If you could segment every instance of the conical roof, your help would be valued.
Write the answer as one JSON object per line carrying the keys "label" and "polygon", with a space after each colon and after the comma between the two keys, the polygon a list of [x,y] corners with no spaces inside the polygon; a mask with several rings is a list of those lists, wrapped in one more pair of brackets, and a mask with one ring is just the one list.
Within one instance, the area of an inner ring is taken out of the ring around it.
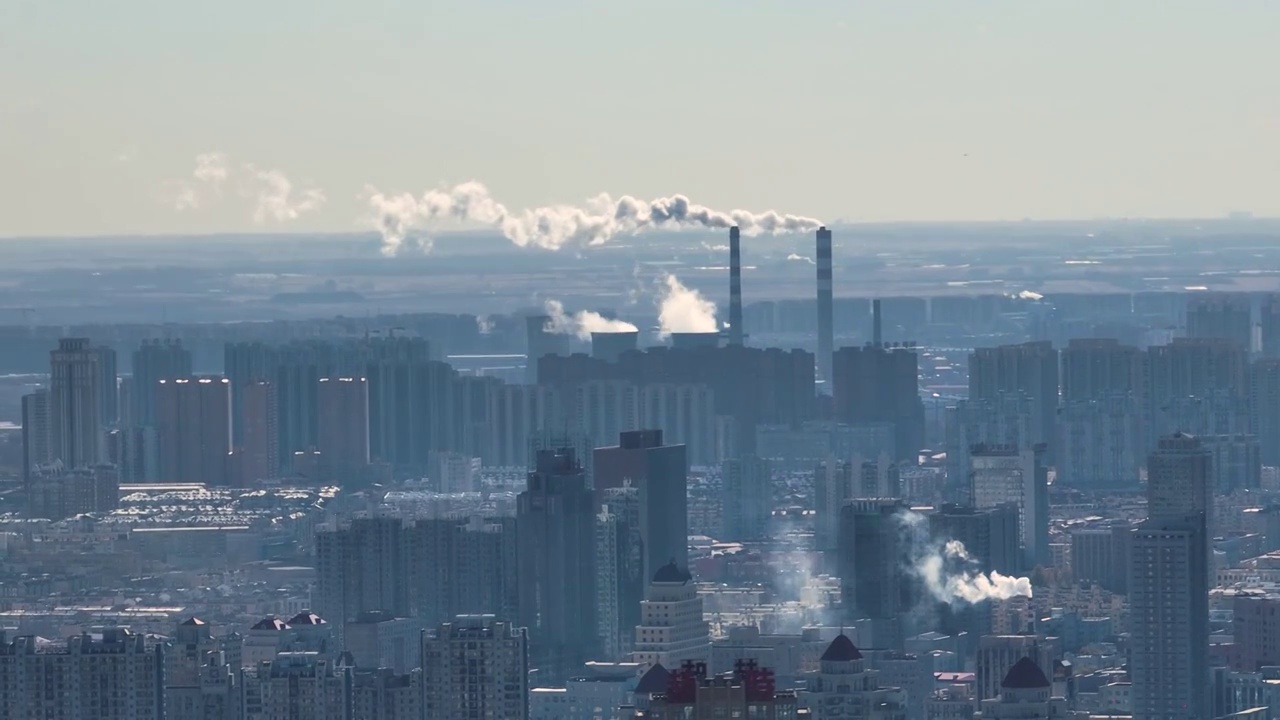
{"label": "conical roof", "polygon": [[1050,688],[1051,684],[1039,666],[1030,657],[1023,657],[1009,669],[1002,683],[1002,688],[1013,689],[1033,689]]}
{"label": "conical roof", "polygon": [[633,693],[640,695],[645,695],[666,692],[668,686],[669,672],[659,663],[654,663],[639,680]]}
{"label": "conical roof", "polygon": [[833,640],[820,658],[820,662],[848,662],[862,659],[863,657],[860,652],[848,637],[848,636],[842,633]]}

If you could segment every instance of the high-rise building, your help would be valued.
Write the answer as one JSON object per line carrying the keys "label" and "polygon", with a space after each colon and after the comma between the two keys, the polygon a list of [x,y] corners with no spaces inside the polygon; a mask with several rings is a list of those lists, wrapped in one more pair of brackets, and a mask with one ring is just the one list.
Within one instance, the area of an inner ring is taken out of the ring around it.
{"label": "high-rise building", "polygon": [[1251,316],[1251,302],[1248,295],[1231,293],[1216,293],[1203,295],[1192,295],[1188,301],[1186,318],[1188,338],[1224,339],[1243,349],[1247,353],[1253,350],[1253,326]]}
{"label": "high-rise building", "polygon": [[1128,546],[1131,539],[1132,527],[1127,524],[1118,524],[1111,527],[1092,527],[1076,529],[1071,532],[1071,562],[1072,576],[1077,580],[1093,582],[1110,592],[1122,594],[1126,592],[1129,568]]}
{"label": "high-rise building", "polygon": [[254,487],[263,481],[278,477],[280,469],[278,404],[273,383],[265,380],[254,380],[241,389],[239,410],[236,416],[245,427],[236,450],[238,465],[237,483],[242,487]]}
{"label": "high-rise building", "polygon": [[635,629],[635,643],[632,659],[646,666],[660,664],[664,667],[676,667],[688,661],[709,662],[711,653],[710,629],[703,616],[703,602],[689,573],[672,562],[658,569],[650,582],[645,600],[641,602],[640,623]]}
{"label": "high-rise building", "polygon": [[[1250,415],[1253,430],[1259,442],[1262,464],[1269,466],[1280,466],[1280,353],[1257,360],[1251,367],[1251,382]],[[1277,307],[1277,317],[1280,317],[1280,307]],[[1276,340],[1280,344],[1280,336]]]}
{"label": "high-rise building", "polygon": [[357,668],[362,669],[388,668],[399,674],[405,674],[421,666],[421,635],[425,624],[414,618],[398,618],[386,612],[371,611],[359,614],[352,620],[346,622],[342,633],[344,650],[350,652]]}
{"label": "high-rise building", "polygon": [[1189,432],[1203,434],[1224,434],[1249,432],[1248,413],[1252,391],[1247,349],[1225,338],[1207,337],[1203,338],[1175,338],[1169,345],[1148,347],[1146,362],[1146,405],[1145,434],[1149,449],[1154,449],[1160,437],[1177,432]]}
{"label": "high-rise building", "polygon": [[419,720],[425,716],[423,706],[424,687],[423,682],[425,673],[419,668],[400,673],[387,667],[368,670],[357,669],[353,678],[351,718],[375,718],[379,720]]}
{"label": "high-rise building", "polygon": [[1012,502],[1017,504],[1019,515],[1019,534],[1024,566],[1030,568],[1050,561],[1048,538],[1049,512],[1047,470],[1042,460],[1041,447],[1021,449],[1011,446],[988,445],[974,447],[970,456],[970,483],[973,506],[978,509],[996,508]]}
{"label": "high-rise building", "polygon": [[370,461],[369,422],[369,385],[364,377],[323,377],[318,380],[319,387],[316,398],[318,419],[317,430],[317,448],[320,452],[326,478],[329,482],[352,482],[363,478]]}
{"label": "high-rise building", "polygon": [[490,615],[465,615],[443,624],[434,633],[424,634],[422,651],[425,695],[424,716],[437,720],[471,720],[475,718],[501,718],[505,720],[529,720],[528,700],[530,664],[525,630]]}
{"label": "high-rise building", "polygon": [[101,461],[105,437],[101,423],[101,414],[99,404],[101,399],[99,355],[86,338],[64,338],[59,341],[59,347],[51,352],[51,375],[49,397],[50,443],[51,459],[59,460],[67,469],[93,465]]}
{"label": "high-rise building", "polygon": [[245,708],[260,708],[260,718],[307,718],[311,720],[347,720],[352,699],[353,668],[339,660],[326,657],[314,652],[287,651],[276,653],[272,659],[244,669],[242,674]]}
{"label": "high-rise building", "polygon": [[1144,368],[1144,353],[1138,348],[1122,344],[1114,339],[1070,339],[1066,348],[1061,351],[1061,373],[1062,399],[1063,403],[1100,400],[1120,395],[1131,395],[1140,400],[1145,387]]}
{"label": "high-rise building", "polygon": [[741,346],[744,342],[745,330],[743,323],[742,291],[741,284],[741,261],[740,232],[738,227],[734,225],[729,231],[730,275],[730,308],[729,331],[729,344]]}
{"label": "high-rise building", "polygon": [[226,720],[239,717],[241,702],[239,682],[239,668],[230,665],[221,640],[213,636],[211,626],[199,618],[191,617],[178,624],[165,654],[164,678],[165,712],[167,717],[190,718],[197,720]]}
{"label": "high-rise building", "polygon": [[664,445],[662,430],[639,430],[620,433],[618,446],[598,448],[594,452],[594,485],[598,495],[606,488],[630,486],[638,489],[640,508],[641,536],[645,554],[643,577],[651,577],[661,567],[673,561],[681,567],[688,567],[688,522],[687,499],[688,467],[685,445]]}
{"label": "high-rise building", "polygon": [[1115,491],[1133,490],[1138,487],[1144,447],[1141,404],[1133,394],[1119,394],[1096,399],[1064,401],[1059,413],[1060,445],[1056,469],[1058,482],[1065,486],[1092,490]]}
{"label": "high-rise building", "polygon": [[834,347],[832,243],[832,232],[823,226],[817,230],[815,256],[817,288],[818,348],[816,359],[816,365],[825,389],[824,394],[830,394],[833,380],[832,368]]}
{"label": "high-rise building", "polygon": [[640,528],[640,509],[638,488],[629,487],[603,489],[603,501],[596,522],[596,558],[599,637],[602,645],[601,650],[605,658],[621,658],[629,655],[633,647],[634,629],[640,622],[640,604],[644,597],[646,579],[643,575],[644,556]]}
{"label": "high-rise building", "polygon": [[1025,634],[1021,635],[986,635],[979,639],[975,662],[978,700],[987,700],[1000,697],[1003,680],[1014,667],[1024,658],[1031,657],[1039,667],[1052,667],[1062,654],[1060,639]]}
{"label": "high-rise building", "polygon": [[981,704],[981,717],[999,720],[1065,720],[1076,715],[1068,711],[1066,698],[1052,696],[1052,684],[1038,664],[1029,657],[1024,657],[1009,669],[1002,680],[998,697],[984,700]]}
{"label": "high-rise building", "polygon": [[1022,566],[1021,545],[1018,521],[1019,515],[1017,503],[1009,503],[1000,506],[984,509],[952,505],[944,505],[928,516],[930,535],[937,541],[957,540],[963,543],[967,551],[978,563],[983,572],[997,571],[1007,575],[1018,572]]}
{"label": "high-rise building", "polygon": [[156,398],[159,381],[190,377],[193,372],[192,357],[190,351],[184,348],[179,340],[145,340],[132,356],[132,375],[129,416],[132,424],[137,427],[155,427],[157,423]]}
{"label": "high-rise building", "polygon": [[1268,294],[1262,301],[1260,308],[1260,317],[1259,321],[1261,340],[1261,355],[1266,358],[1280,358],[1280,294]]}
{"label": "high-rise building", "polygon": [[108,513],[117,507],[119,496],[119,478],[117,466],[101,464],[95,466],[66,469],[54,466],[33,473],[27,495],[29,517],[56,520],[75,516],[84,513]]}
{"label": "high-rise building", "polygon": [[52,451],[50,440],[49,393],[47,389],[39,389],[34,392],[23,396],[21,400],[21,412],[23,451],[23,477],[24,487],[28,489],[37,468],[50,462]]}
{"label": "high-rise building", "polygon": [[595,544],[595,517],[598,506],[572,449],[538,452],[536,469],[528,475],[527,489],[518,496],[517,515],[520,625],[528,629],[533,663],[542,675],[552,681],[564,679],[597,651]]}
{"label": "high-rise building", "polygon": [[157,436],[161,477],[168,482],[198,482],[213,485],[228,485],[229,456],[231,449],[230,399],[229,380],[221,377],[198,377],[159,380],[156,389]]}
{"label": "high-rise building", "polygon": [[539,364],[542,358],[549,355],[564,356],[569,355],[570,339],[568,335],[555,333],[550,330],[551,318],[545,315],[532,315],[526,318],[526,335],[527,343],[525,384],[537,384],[540,380],[538,372]]}
{"label": "high-rise building", "polygon": [[1155,516],[1142,523],[1133,533],[1129,596],[1130,618],[1130,648],[1129,673],[1132,684],[1132,715],[1135,720],[1189,720],[1211,717],[1209,705],[1208,550],[1203,512],[1180,516],[1172,515]]}
{"label": "high-rise building", "polygon": [[0,684],[5,696],[2,713],[7,717],[37,717],[49,720],[162,720],[165,716],[164,693],[164,646],[126,629],[113,627],[72,637],[61,644],[33,636],[7,637],[0,632]]}
{"label": "high-rise building", "polygon": [[1059,402],[1059,353],[1048,341],[1038,341],[1020,344],[976,349],[969,357],[969,400],[996,401],[1004,394],[1021,394],[1030,401],[1033,420],[1033,437],[1029,439],[1032,444],[1045,443],[1049,458],[1053,457],[1053,445],[1056,434],[1056,419]]}
{"label": "high-rise building", "polygon": [[868,667],[863,655],[848,637],[842,633],[831,642],[819,659],[818,670],[807,673],[806,692],[814,720],[843,720],[847,718],[863,718],[867,720],[907,720],[907,696],[901,688],[880,687],[880,671]]}
{"label": "high-rise building", "polygon": [[100,423],[103,429],[115,426],[119,420],[119,405],[117,359],[117,354],[114,348],[107,346],[98,346],[93,349],[98,357],[99,378],[98,385],[100,394],[99,399]]}
{"label": "high-rise building", "polygon": [[753,456],[746,456],[736,459],[725,460],[721,465],[722,496],[724,539],[735,541],[756,541],[769,539],[769,524],[773,507],[772,471],[769,461]]}
{"label": "high-rise building", "polygon": [[815,506],[815,549],[825,552],[835,552],[839,546],[838,542],[841,510],[847,500],[858,496],[853,489],[853,465],[849,462],[842,462],[830,456],[817,466],[814,474]]}
{"label": "high-rise building", "polygon": [[981,445],[997,445],[1018,448],[1034,448],[1036,432],[1033,406],[1028,397],[1019,393],[1003,393],[993,400],[961,400],[947,410],[946,429],[946,464],[948,485],[954,500],[962,504],[972,504],[971,487],[969,480],[971,454],[974,447]]}
{"label": "high-rise building", "polygon": [[851,425],[884,422],[892,423],[894,430],[894,445],[898,460],[914,460],[924,444],[924,406],[919,396],[918,379],[918,356],[914,348],[869,344],[863,347],[845,347],[836,352],[833,361],[833,396],[836,420]]}
{"label": "high-rise building", "polygon": [[904,569],[910,566],[909,549],[901,517],[907,508],[900,499],[857,499],[847,502],[840,510],[838,564],[842,599],[841,603],[847,621],[870,620],[871,642],[878,647],[900,648],[904,637],[901,619],[914,605],[913,588]]}
{"label": "high-rise building", "polygon": [[1159,438],[1158,447],[1148,458],[1148,484],[1147,493],[1149,517],[1180,516],[1201,512],[1207,518],[1212,516],[1212,455],[1198,437],[1184,433],[1177,433]]}
{"label": "high-rise building", "polygon": [[406,570],[408,566],[408,550],[401,519],[392,517],[356,517],[343,527],[323,528],[316,533],[317,579],[314,606],[320,614],[332,618],[340,625],[364,612],[382,611],[398,617],[415,616],[410,597],[410,578]]}

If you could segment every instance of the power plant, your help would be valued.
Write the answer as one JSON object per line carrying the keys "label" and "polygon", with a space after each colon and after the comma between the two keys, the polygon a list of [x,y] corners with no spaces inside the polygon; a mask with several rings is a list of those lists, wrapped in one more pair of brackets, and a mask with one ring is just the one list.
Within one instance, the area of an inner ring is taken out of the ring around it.
{"label": "power plant", "polygon": [[531,315],[526,318],[527,355],[526,366],[526,383],[537,383],[537,368],[539,359],[547,355],[568,355],[570,351],[569,336],[554,333],[550,329],[551,317],[547,315]]}

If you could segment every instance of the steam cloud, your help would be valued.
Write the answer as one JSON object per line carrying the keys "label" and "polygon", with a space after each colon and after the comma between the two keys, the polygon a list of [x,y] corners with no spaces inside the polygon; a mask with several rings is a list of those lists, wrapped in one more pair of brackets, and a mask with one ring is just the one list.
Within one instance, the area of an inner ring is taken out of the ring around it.
{"label": "steam cloud", "polygon": [[260,168],[251,163],[232,164],[225,153],[211,152],[197,155],[190,179],[174,180],[165,183],[165,188],[174,208],[179,211],[193,210],[209,206],[222,199],[225,185],[234,185],[239,195],[250,200],[253,206],[252,216],[255,223],[278,222],[293,220],[322,206],[326,199],[324,192],[315,187],[296,188],[292,180],[280,170]]}
{"label": "steam cloud", "polygon": [[639,329],[629,322],[607,318],[596,312],[585,310],[577,312],[571,315],[567,314],[562,303],[556,300],[547,300],[544,304],[545,311],[550,319],[546,326],[546,331],[558,334],[573,334],[581,340],[590,340],[592,332],[634,332]]}
{"label": "steam cloud", "polygon": [[806,262],[809,264],[815,264],[813,259],[807,256],[800,255],[795,253],[791,253],[785,258],[789,261],[801,261]]}
{"label": "steam cloud", "polygon": [[673,275],[668,273],[659,280],[660,291],[658,296],[660,337],[664,339],[675,333],[708,333],[717,331],[715,303],[707,299],[696,290],[685,286]]}
{"label": "steam cloud", "polygon": [[707,228],[724,229],[737,225],[743,235],[776,234],[811,231],[822,224],[816,219],[768,211],[757,213],[744,210],[721,211],[692,203],[686,196],[678,195],[647,201],[628,196],[615,199],[607,194],[601,194],[579,205],[555,205],[512,211],[497,201],[482,183],[471,181],[447,188],[430,190],[417,197],[409,193],[388,195],[369,185],[365,191],[374,226],[381,233],[383,254],[394,255],[408,243],[430,244],[414,237],[415,231],[428,229],[441,221],[471,222],[493,227],[518,246],[556,250],[567,245],[599,245],[620,234],[634,234],[657,229]]}
{"label": "steam cloud", "polygon": [[985,575],[975,570],[977,562],[967,551],[963,543],[957,540],[949,540],[941,544],[928,540],[924,516],[918,513],[907,511],[897,515],[912,542],[914,571],[932,596],[939,601],[953,604],[958,602],[971,604],[989,600],[1003,600],[1019,596],[1032,597],[1031,579],[1024,577],[1010,577],[994,571]]}

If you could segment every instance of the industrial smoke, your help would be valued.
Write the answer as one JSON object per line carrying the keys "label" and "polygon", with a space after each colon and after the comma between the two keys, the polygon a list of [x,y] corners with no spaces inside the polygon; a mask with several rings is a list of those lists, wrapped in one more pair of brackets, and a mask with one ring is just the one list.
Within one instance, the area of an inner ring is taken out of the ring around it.
{"label": "industrial smoke", "polygon": [[952,539],[940,542],[928,537],[926,519],[922,514],[911,511],[905,511],[897,515],[910,545],[912,570],[935,600],[952,604],[960,603],[973,604],[988,600],[1003,600],[1019,596],[1032,598],[1032,587],[1030,579],[1025,577],[1010,577],[994,571],[984,575],[976,569],[977,561],[970,555],[962,542]]}
{"label": "industrial smoke", "polygon": [[571,314],[566,313],[562,302],[555,300],[547,300],[544,304],[545,312],[549,318],[546,327],[546,331],[557,334],[571,334],[584,341],[590,340],[593,333],[637,332],[637,327],[629,322],[607,318],[596,312],[584,310]]}
{"label": "industrial smoke", "polygon": [[603,244],[618,234],[635,234],[651,230],[699,228],[724,229],[737,225],[744,235],[779,234],[811,231],[821,226],[818,220],[769,210],[759,213],[743,210],[722,211],[695,204],[682,194],[648,201],[626,196],[615,199],[603,193],[578,205],[554,205],[513,211],[497,201],[483,184],[473,181],[441,189],[429,190],[417,197],[409,193],[386,194],[369,185],[365,191],[375,227],[381,235],[383,254],[394,255],[413,239],[417,231],[430,229],[441,222],[473,223],[493,227],[518,246],[556,250],[567,245],[590,246]]}
{"label": "industrial smoke", "polygon": [[658,297],[660,337],[664,339],[675,333],[710,333],[718,331],[716,316],[716,306],[714,302],[707,299],[697,290],[685,286],[674,275],[666,273],[659,280],[659,290]]}
{"label": "industrial smoke", "polygon": [[240,196],[251,201],[253,205],[252,220],[259,225],[268,221],[282,222],[296,219],[304,214],[319,209],[327,199],[322,189],[311,187],[297,187],[289,177],[279,170],[261,168],[251,163],[232,163],[224,152],[209,152],[198,155],[190,179],[172,180],[165,184],[165,189],[175,209],[180,211],[200,209],[222,200],[225,186],[232,185]]}

